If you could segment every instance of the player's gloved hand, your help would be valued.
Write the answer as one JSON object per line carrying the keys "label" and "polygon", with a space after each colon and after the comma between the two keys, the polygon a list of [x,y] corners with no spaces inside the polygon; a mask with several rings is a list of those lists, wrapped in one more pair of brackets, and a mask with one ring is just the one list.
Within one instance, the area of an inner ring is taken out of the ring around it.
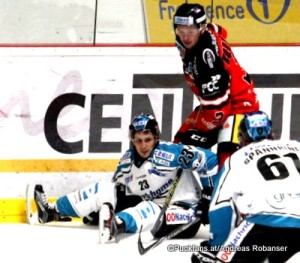
{"label": "player's gloved hand", "polygon": [[200,201],[198,205],[198,210],[200,213],[201,221],[203,225],[209,224],[209,217],[208,217],[210,201],[213,189],[214,188],[208,187],[204,187],[202,190],[202,195]]}
{"label": "player's gloved hand", "polygon": [[209,248],[207,244],[207,241],[205,241],[200,244],[201,248],[202,249],[198,252],[192,254],[191,261],[193,263],[222,263],[224,262],[217,258],[216,258],[215,254],[209,251]]}
{"label": "player's gloved hand", "polygon": [[99,212],[93,212],[88,215],[89,216],[83,217],[83,223],[89,225],[95,226],[99,225]]}
{"label": "player's gloved hand", "polygon": [[188,145],[192,145],[200,147],[207,149],[211,148],[216,142],[216,135],[218,131],[218,129],[213,130],[208,133],[194,129],[190,129],[185,132],[185,133],[181,135],[181,139],[182,143]]}

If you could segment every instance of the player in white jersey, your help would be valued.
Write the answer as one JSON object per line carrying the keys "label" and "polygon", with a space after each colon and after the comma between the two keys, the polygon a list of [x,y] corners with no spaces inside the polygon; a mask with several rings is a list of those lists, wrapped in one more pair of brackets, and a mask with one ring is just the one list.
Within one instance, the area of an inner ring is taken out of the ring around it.
{"label": "player in white jersey", "polygon": [[210,239],[201,243],[201,251],[192,255],[192,263],[207,262],[239,262],[260,263],[268,259],[270,263],[278,262],[283,263],[300,250],[299,240],[300,228],[300,143],[296,141],[289,141],[275,140],[272,131],[271,122],[266,114],[262,111],[251,114],[246,114],[240,123],[238,136],[242,147],[227,160],[221,170],[219,179],[216,183],[212,197],[209,214],[210,224]]}
{"label": "player in white jersey", "polygon": [[[131,142],[130,147],[121,158],[111,182],[102,181],[61,197],[53,204],[49,203],[41,185],[37,185],[35,189],[35,198],[38,209],[39,222],[44,223],[59,219],[65,216],[90,218],[91,213],[95,215],[101,207],[99,222],[102,232],[102,241],[111,240],[116,232],[136,233],[143,224],[143,229],[149,229],[154,225],[179,168],[183,171],[171,201],[169,208],[165,214],[165,218],[162,228],[155,234],[159,236],[164,235],[177,225],[188,223],[194,218],[201,199],[201,187],[211,186],[213,177],[218,171],[217,155],[208,150],[186,145],[160,141],[159,136],[160,134],[158,124],[153,116],[142,114],[134,118],[129,128]],[[182,237],[188,237],[197,233],[199,224],[185,231]]]}

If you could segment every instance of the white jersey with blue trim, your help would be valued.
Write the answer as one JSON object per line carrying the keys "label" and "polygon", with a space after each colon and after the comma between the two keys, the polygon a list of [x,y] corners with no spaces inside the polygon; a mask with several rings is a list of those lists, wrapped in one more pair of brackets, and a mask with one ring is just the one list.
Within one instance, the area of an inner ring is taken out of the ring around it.
{"label": "white jersey with blue trim", "polygon": [[221,171],[222,174],[215,186],[209,214],[211,223],[210,228],[212,239],[209,241],[210,245],[222,245],[228,236],[231,230],[239,223],[242,218],[252,223],[273,227],[291,227],[300,228],[300,143],[295,141],[263,140],[259,142],[254,143],[242,148],[233,154],[225,163]]}
{"label": "white jersey with blue trim", "polygon": [[142,164],[138,166],[134,156],[134,149],[132,148],[127,151],[120,160],[118,167],[113,177],[113,181],[120,184],[125,185],[129,194],[141,196],[145,200],[151,200],[158,204],[162,204],[170,188],[179,167],[183,168],[183,173],[178,184],[171,203],[180,203],[192,206],[197,204],[201,195],[200,189],[201,185],[199,175],[206,173],[206,177],[203,176],[203,184],[210,184],[212,176],[217,173],[218,164],[216,155],[211,151],[191,146],[160,141],[156,146],[148,159],[144,160]]}

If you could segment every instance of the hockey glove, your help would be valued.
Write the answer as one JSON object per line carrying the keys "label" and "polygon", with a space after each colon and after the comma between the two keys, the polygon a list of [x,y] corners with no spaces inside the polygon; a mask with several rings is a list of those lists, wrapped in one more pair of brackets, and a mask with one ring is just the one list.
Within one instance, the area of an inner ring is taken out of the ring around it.
{"label": "hockey glove", "polygon": [[177,136],[179,140],[184,144],[188,145],[192,145],[203,148],[208,149],[209,149],[214,145],[216,144],[217,140],[217,135],[219,131],[218,129],[215,129],[209,132],[209,133],[201,131],[194,129],[190,129],[183,133],[178,133],[175,135],[175,139]]}

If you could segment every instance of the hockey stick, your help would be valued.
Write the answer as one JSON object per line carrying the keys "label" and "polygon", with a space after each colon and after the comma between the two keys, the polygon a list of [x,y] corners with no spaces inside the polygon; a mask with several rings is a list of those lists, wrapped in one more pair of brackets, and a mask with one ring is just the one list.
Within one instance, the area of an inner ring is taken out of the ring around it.
{"label": "hockey stick", "polygon": [[154,236],[157,234],[158,230],[159,230],[164,218],[164,215],[170,204],[172,198],[177,187],[177,186],[182,174],[182,168],[179,168],[174,178],[174,180],[172,184],[168,194],[165,200],[164,204],[158,217],[153,227],[150,232]]}
{"label": "hockey stick", "polygon": [[171,239],[182,232],[190,227],[196,223],[200,221],[200,217],[198,215],[197,217],[188,223],[180,226],[172,231],[168,234],[158,239],[153,243],[147,247],[144,247],[142,243],[141,237],[142,227],[141,228],[139,233],[138,244],[138,249],[140,254],[143,255],[149,251],[150,250],[156,247],[164,241],[167,240]]}

